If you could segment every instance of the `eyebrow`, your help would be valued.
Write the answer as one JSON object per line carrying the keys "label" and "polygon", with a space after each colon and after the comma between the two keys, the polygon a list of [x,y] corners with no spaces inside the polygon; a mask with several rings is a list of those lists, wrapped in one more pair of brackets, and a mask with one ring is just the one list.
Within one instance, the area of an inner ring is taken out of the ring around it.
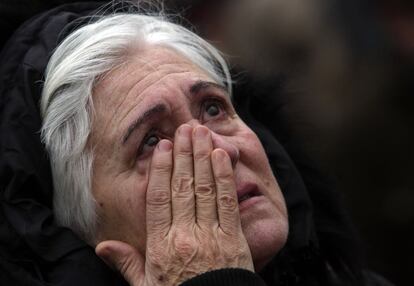
{"label": "eyebrow", "polygon": [[122,144],[125,144],[128,139],[133,132],[141,126],[144,122],[157,115],[161,113],[164,113],[167,109],[165,105],[163,104],[157,104],[144,112],[144,113],[135,120],[130,125],[122,138]]}
{"label": "eyebrow", "polygon": [[228,90],[223,86],[214,82],[205,81],[199,80],[201,81],[198,81],[191,86],[189,90],[190,92],[190,94],[195,94],[199,93],[199,92],[212,87],[215,88],[219,89],[227,94],[228,92]]}
{"label": "eyebrow", "polygon": [[[160,103],[155,105],[147,110],[130,124],[127,130],[122,138],[122,144],[125,144],[133,132],[138,129],[145,122],[158,115],[158,114],[165,113],[167,109],[165,105]],[[189,92],[191,96],[193,96],[206,89],[211,88],[215,88],[219,89],[227,94],[227,89],[223,86],[219,84],[212,82],[199,80],[189,87]]]}

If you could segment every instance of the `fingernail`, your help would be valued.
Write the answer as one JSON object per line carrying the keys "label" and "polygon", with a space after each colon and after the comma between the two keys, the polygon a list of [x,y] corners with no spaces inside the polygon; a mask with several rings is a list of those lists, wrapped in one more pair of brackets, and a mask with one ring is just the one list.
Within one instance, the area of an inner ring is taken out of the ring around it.
{"label": "fingernail", "polygon": [[158,143],[158,147],[160,151],[167,152],[171,150],[172,148],[172,144],[167,140],[162,140]]}
{"label": "fingernail", "polygon": [[189,138],[190,138],[192,130],[192,127],[190,125],[186,124],[185,124],[181,126],[180,127],[178,131],[178,133],[182,136]]}
{"label": "fingernail", "polygon": [[201,139],[206,137],[208,133],[209,132],[207,128],[202,126],[198,126],[195,130],[194,134],[196,138],[200,138]]}
{"label": "fingernail", "polygon": [[226,156],[226,152],[224,150],[220,149],[215,149],[212,153],[212,159],[216,161],[216,162],[220,162],[220,161],[224,160],[224,159]]}

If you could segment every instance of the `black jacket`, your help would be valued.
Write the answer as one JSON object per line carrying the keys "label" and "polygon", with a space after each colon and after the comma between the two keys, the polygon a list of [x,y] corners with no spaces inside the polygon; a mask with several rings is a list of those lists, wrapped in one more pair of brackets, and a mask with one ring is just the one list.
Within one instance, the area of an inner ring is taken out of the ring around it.
{"label": "black jacket", "polygon": [[[52,180],[48,159],[39,137],[40,126],[39,103],[45,67],[54,48],[73,27],[72,21],[95,10],[100,2],[63,5],[33,18],[20,27],[4,47],[0,55],[0,240],[0,285],[122,285],[126,283],[121,276],[111,270],[94,254],[94,250],[79,239],[68,229],[57,226],[54,221],[52,209]],[[240,269],[224,269],[203,274],[187,281],[182,285],[388,285],[382,279],[363,271],[355,235],[341,202],[340,196],[329,181],[316,170],[302,152],[297,138],[289,132],[289,124],[284,113],[289,104],[288,99],[278,92],[283,81],[280,77],[260,79],[247,75],[239,79],[235,87],[234,103],[239,114],[258,135],[264,146],[272,167],[283,192],[288,207],[290,231],[287,244],[284,248],[259,275]]]}

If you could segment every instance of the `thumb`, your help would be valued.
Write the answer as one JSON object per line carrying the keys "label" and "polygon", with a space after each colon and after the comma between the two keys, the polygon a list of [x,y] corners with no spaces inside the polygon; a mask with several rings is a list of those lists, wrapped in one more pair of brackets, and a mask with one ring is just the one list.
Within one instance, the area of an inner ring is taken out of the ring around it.
{"label": "thumb", "polygon": [[98,244],[95,249],[96,254],[110,267],[119,271],[127,282],[131,285],[136,286],[140,286],[144,284],[145,268],[145,262],[143,258],[139,252],[129,244],[119,241],[111,240],[107,240],[109,241],[104,241]]}

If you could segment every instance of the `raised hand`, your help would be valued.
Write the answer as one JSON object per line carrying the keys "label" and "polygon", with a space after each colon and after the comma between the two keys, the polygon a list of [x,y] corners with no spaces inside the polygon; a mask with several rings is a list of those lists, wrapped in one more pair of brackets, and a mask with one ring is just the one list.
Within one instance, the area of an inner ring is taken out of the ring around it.
{"label": "raised hand", "polygon": [[242,268],[254,271],[253,264],[249,248],[241,228],[236,190],[231,159],[223,149],[214,149],[209,128],[200,125],[194,128],[184,123],[176,132],[173,145],[169,140],[161,140],[154,151],[151,166],[147,194],[146,216],[147,238],[145,258],[127,243],[116,241],[103,241],[96,248],[96,253],[120,272],[131,285],[177,285],[194,276],[210,270],[222,268]]}

